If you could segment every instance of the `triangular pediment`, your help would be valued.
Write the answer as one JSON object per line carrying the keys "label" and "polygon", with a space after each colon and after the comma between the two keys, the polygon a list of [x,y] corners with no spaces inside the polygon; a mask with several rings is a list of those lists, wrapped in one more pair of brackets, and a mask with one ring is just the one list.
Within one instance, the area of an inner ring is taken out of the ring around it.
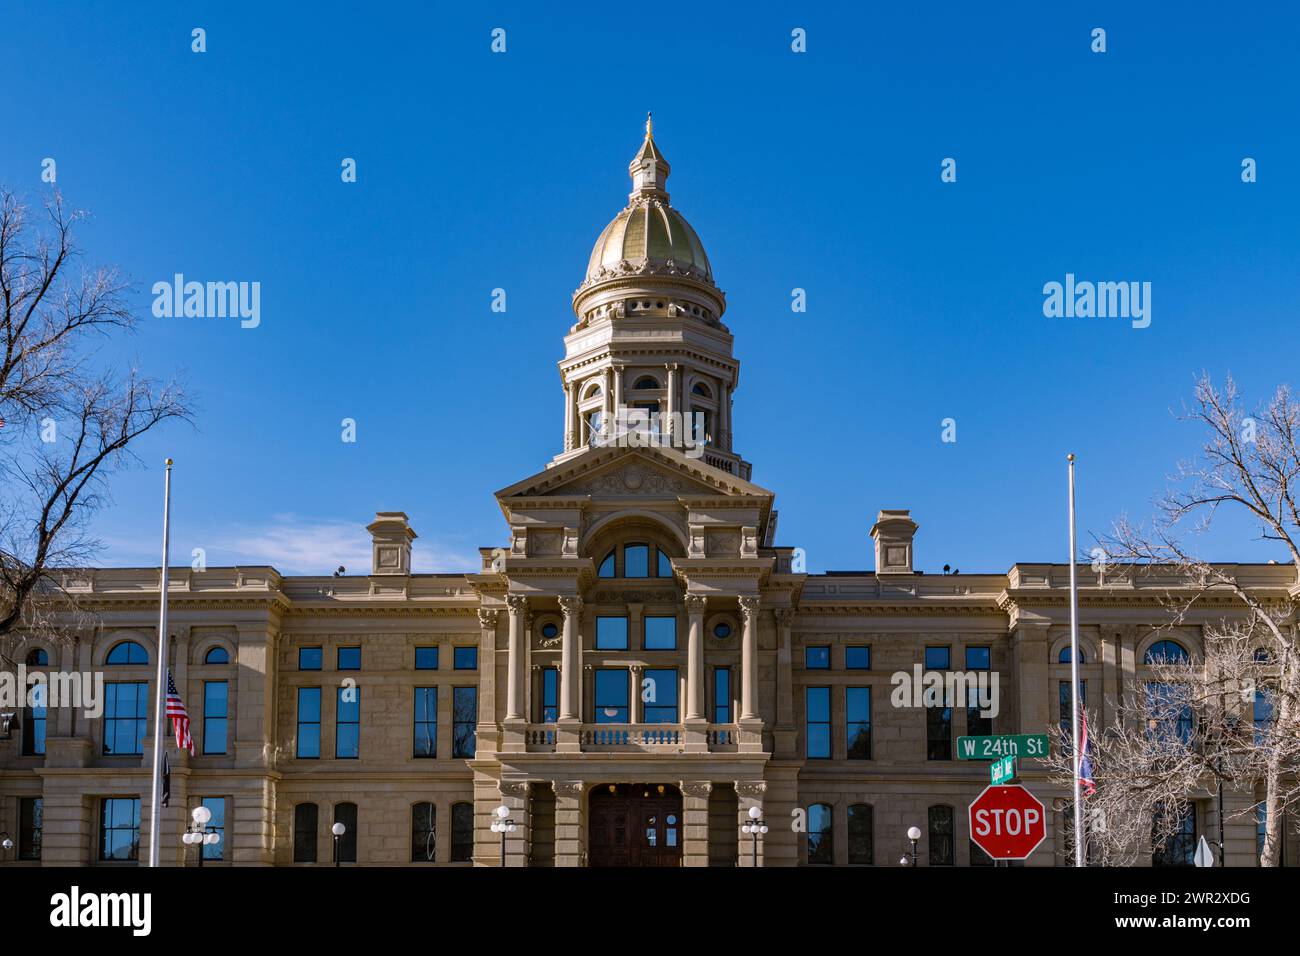
{"label": "triangular pediment", "polygon": [[569,497],[616,498],[639,497],[672,498],[680,497],[773,498],[772,492],[705,463],[702,458],[690,458],[675,448],[590,448],[585,452],[497,492],[498,500],[527,497]]}

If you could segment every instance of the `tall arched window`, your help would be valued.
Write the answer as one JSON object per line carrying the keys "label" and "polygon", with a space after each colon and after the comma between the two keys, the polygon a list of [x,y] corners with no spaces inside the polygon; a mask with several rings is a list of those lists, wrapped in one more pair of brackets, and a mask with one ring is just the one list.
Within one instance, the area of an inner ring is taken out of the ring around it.
{"label": "tall arched window", "polygon": [[[1195,810],[1193,805],[1186,805],[1180,811],[1173,825],[1173,833],[1165,837],[1162,845],[1154,849],[1152,859],[1152,867],[1189,867],[1195,864],[1194,856],[1197,845]],[[1163,828],[1163,814],[1157,813],[1154,818],[1152,842],[1154,847],[1158,839],[1157,835]]]}
{"label": "tall arched window", "polygon": [[436,806],[430,802],[420,802],[412,806],[412,827],[411,862],[434,862],[436,841]]}
{"label": "tall arched window", "polygon": [[355,803],[346,802],[334,805],[334,823],[344,825],[345,831],[337,840],[337,862],[355,863],[357,859],[357,807]]}
{"label": "tall arched window", "polygon": [[1187,650],[1180,644],[1171,640],[1162,640],[1154,643],[1148,648],[1144,656],[1144,663],[1148,665],[1165,664],[1188,664],[1190,659]]}
{"label": "tall arched window", "polygon": [[119,643],[111,649],[105,660],[106,665],[143,665],[148,663],[148,655],[144,648],[136,642],[127,640]]}
{"label": "tall arched window", "polygon": [[633,387],[634,390],[651,390],[661,388],[659,383],[653,376],[644,376],[637,379]]}
{"label": "tall arched window", "polygon": [[833,814],[831,805],[821,803],[810,805],[808,813],[807,854],[809,864],[834,864],[833,837]]}
{"label": "tall arched window", "polygon": [[936,805],[928,808],[928,849],[930,866],[954,866],[954,812],[952,806]]}
{"label": "tall arched window", "polygon": [[228,651],[223,646],[215,646],[207,652],[204,661],[205,664],[228,664],[230,660]]}
{"label": "tall arched window", "polygon": [[[1071,647],[1067,644],[1061,649],[1058,660],[1062,664],[1068,664],[1072,663]],[[1087,663],[1085,650],[1080,646],[1079,661],[1080,666]]]}
{"label": "tall arched window", "polygon": [[451,857],[452,862],[472,862],[474,837],[473,828],[473,806],[469,803],[462,802],[453,804],[451,809],[452,821],[452,834]]}
{"label": "tall arched window", "polygon": [[631,578],[639,578],[648,577],[650,573],[650,545],[643,543],[629,543],[624,546],[624,577]]}
{"label": "tall arched window", "polygon": [[869,804],[854,804],[849,807],[848,822],[848,863],[853,864],[874,864],[873,809]]}
{"label": "tall arched window", "polygon": [[26,666],[31,667],[45,667],[49,665],[49,657],[47,651],[41,648],[35,648],[26,656]]}
{"label": "tall arched window", "polygon": [[615,557],[615,551],[611,549],[601,562],[598,571],[598,577],[603,578],[612,578],[616,577]]}
{"label": "tall arched window", "polygon": [[297,863],[317,863],[318,819],[318,806],[314,803],[301,803],[294,807],[293,861]]}

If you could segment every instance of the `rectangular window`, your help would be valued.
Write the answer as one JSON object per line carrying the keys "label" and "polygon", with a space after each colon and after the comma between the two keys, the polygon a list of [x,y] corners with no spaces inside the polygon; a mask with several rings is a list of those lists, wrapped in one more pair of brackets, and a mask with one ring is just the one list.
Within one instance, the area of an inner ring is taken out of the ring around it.
{"label": "rectangular window", "polygon": [[846,728],[847,758],[852,759],[871,760],[871,691],[869,687],[848,687],[846,691]]}
{"label": "rectangular window", "polygon": [[830,687],[808,687],[806,691],[806,756],[810,759],[829,759],[831,755]]}
{"label": "rectangular window", "polygon": [[667,723],[674,724],[678,722],[678,694],[679,688],[678,673],[677,669],[645,669],[644,674],[644,682],[641,689],[644,710],[643,719],[644,723]]}
{"label": "rectangular window", "polygon": [[870,646],[847,646],[845,650],[845,668],[851,670],[870,670]]}
{"label": "rectangular window", "polygon": [[967,671],[986,671],[991,669],[991,649],[986,646],[975,646],[965,648],[966,664]]}
{"label": "rectangular window", "polygon": [[203,717],[203,754],[225,754],[227,749],[228,701],[228,683],[224,681],[204,681]]}
{"label": "rectangular window", "polygon": [[947,671],[950,667],[950,649],[945,646],[926,646],[924,654],[925,670],[932,670]]}
{"label": "rectangular window", "polygon": [[203,844],[201,849],[205,861],[215,860],[219,861],[224,860],[225,836],[225,829],[224,824],[226,801],[224,797],[202,798],[201,804],[210,811],[211,815],[206,829],[216,833],[219,837],[218,842],[211,844]]}
{"label": "rectangular window", "polygon": [[558,718],[559,673],[556,667],[544,667],[541,672],[542,694],[541,722],[546,723],[555,723]]}
{"label": "rectangular window", "polygon": [[943,805],[930,806],[928,810],[929,866],[954,866],[954,812],[952,807]]}
{"label": "rectangular window", "polygon": [[318,806],[312,803],[303,803],[295,806],[293,840],[294,854],[293,859],[295,863],[315,863],[317,859],[317,850]]}
{"label": "rectangular window", "polygon": [[644,623],[645,629],[644,646],[646,650],[675,650],[677,646],[676,635],[676,618],[672,616],[647,616]]}
{"label": "rectangular window", "polygon": [[301,671],[318,670],[322,669],[322,647],[299,647],[298,669]]}
{"label": "rectangular window", "polygon": [[414,692],[414,739],[413,756],[419,758],[436,758],[437,724],[437,687],[415,687]]}
{"label": "rectangular window", "polygon": [[23,709],[24,718],[22,724],[22,754],[26,756],[43,756],[46,752],[47,718],[47,704],[48,684],[42,683],[32,689],[30,698],[33,705]]}
{"label": "rectangular window", "polygon": [[357,807],[355,803],[347,802],[334,805],[334,822],[343,824],[344,832],[337,840],[335,844],[336,861],[346,863],[357,863],[357,847],[358,843],[357,824]]}
{"label": "rectangular window", "polygon": [[627,617],[598,616],[596,622],[596,641],[595,646],[597,650],[628,650],[628,621]]}
{"label": "rectangular window", "polygon": [[336,669],[341,671],[348,670],[361,670],[361,649],[359,646],[337,647],[337,664]]}
{"label": "rectangular window", "polygon": [[454,647],[453,656],[453,670],[478,670],[478,648],[469,646]]}
{"label": "rectangular window", "polygon": [[805,648],[805,668],[809,670],[830,669],[830,650],[829,646],[822,645],[820,646],[809,646]]}
{"label": "rectangular window", "polygon": [[730,669],[725,667],[719,667],[714,669],[714,723],[721,724],[731,724],[732,704],[730,686]]}
{"label": "rectangular window", "polygon": [[966,733],[971,736],[987,736],[993,734],[993,722],[991,716],[984,716],[979,697],[979,690],[977,686],[967,686]]}
{"label": "rectangular window", "polygon": [[147,722],[148,683],[143,682],[110,682],[105,685],[105,698],[103,754],[116,756],[142,754]]}
{"label": "rectangular window", "polygon": [[597,669],[595,673],[594,703],[595,709],[595,723],[601,724],[616,723],[627,723],[629,719],[628,671],[624,669]]}
{"label": "rectangular window", "polygon": [[338,687],[337,696],[335,755],[336,759],[359,759],[360,687]]}
{"label": "rectangular window", "polygon": [[624,577],[633,578],[643,578],[649,576],[649,546],[644,544],[629,544],[624,547]]}
{"label": "rectangular window", "polygon": [[477,702],[477,687],[455,687],[453,691],[453,758],[474,758],[476,750],[476,737],[475,730],[478,717]]}
{"label": "rectangular window", "polygon": [[307,759],[316,759],[320,756],[321,687],[312,688],[304,687],[298,689],[298,712],[296,757]]}
{"label": "rectangular window", "polygon": [[18,859],[23,860],[41,860],[43,828],[43,798],[35,797],[33,798],[21,798],[19,805],[19,836]]}
{"label": "rectangular window", "polygon": [[[1072,742],[1072,706],[1071,683],[1068,679],[1059,682],[1058,690],[1059,706],[1059,723],[1064,739]],[[1086,681],[1080,680],[1079,685],[1080,704],[1081,708],[1086,708]]]}
{"label": "rectangular window", "polygon": [[926,707],[927,736],[927,760],[952,760],[952,709],[947,707]]}
{"label": "rectangular window", "polygon": [[430,647],[417,647],[415,650],[415,665],[416,669],[427,670],[437,670],[439,663],[439,648],[435,646]]}
{"label": "rectangular window", "polygon": [[103,861],[137,861],[139,853],[140,799],[136,798],[104,798],[101,803],[101,816],[98,860]]}

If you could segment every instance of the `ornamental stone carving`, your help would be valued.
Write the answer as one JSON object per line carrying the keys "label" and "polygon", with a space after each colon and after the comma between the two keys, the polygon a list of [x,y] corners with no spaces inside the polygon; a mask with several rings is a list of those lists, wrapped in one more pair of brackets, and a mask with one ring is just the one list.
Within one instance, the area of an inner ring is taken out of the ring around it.
{"label": "ornamental stone carving", "polygon": [[759,610],[761,603],[760,598],[755,596],[743,596],[739,598],[740,609],[746,626],[750,625],[752,620]]}
{"label": "ornamental stone carving", "polygon": [[499,609],[479,609],[477,613],[480,624],[483,629],[495,631],[500,613]]}
{"label": "ornamental stone carving", "polygon": [[758,780],[760,781],[735,781],[734,786],[738,796],[753,799],[761,799],[765,793],[766,789],[766,781]]}
{"label": "ornamental stone carving", "polygon": [[499,788],[503,797],[524,798],[529,795],[529,782],[513,781],[505,781],[500,783]]}
{"label": "ornamental stone carving", "polygon": [[681,781],[678,786],[685,797],[706,798],[711,794],[713,787],[712,781]]}
{"label": "ornamental stone carving", "polygon": [[701,614],[705,612],[707,605],[707,598],[700,595],[687,595],[684,600],[687,612],[692,614],[697,613]]}
{"label": "ornamental stone carving", "polygon": [[580,597],[572,596],[562,596],[558,598],[558,603],[565,618],[575,617],[581,613],[583,602]]}
{"label": "ornamental stone carving", "polygon": [[584,781],[551,781],[552,788],[558,797],[571,798],[580,798],[584,792],[585,786]]}

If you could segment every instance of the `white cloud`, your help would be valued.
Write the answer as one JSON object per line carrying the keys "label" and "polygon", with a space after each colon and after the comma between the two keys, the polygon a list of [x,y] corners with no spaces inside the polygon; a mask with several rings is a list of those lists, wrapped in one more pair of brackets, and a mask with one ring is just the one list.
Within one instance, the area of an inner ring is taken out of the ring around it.
{"label": "white cloud", "polygon": [[[342,564],[349,574],[369,574],[371,562],[371,547],[365,521],[303,518],[290,514],[277,514],[265,525],[228,525],[213,534],[186,535],[188,540],[181,541],[173,534],[171,563],[174,567],[189,564],[192,547],[204,547],[208,566],[270,565],[286,575],[329,574]],[[465,547],[462,543],[421,536],[413,543],[412,565],[416,573],[450,572],[469,573],[479,569],[480,559],[476,548]],[[140,541],[110,537],[102,539],[106,547],[96,563],[100,566],[157,566],[157,556],[150,558],[139,547]]]}

